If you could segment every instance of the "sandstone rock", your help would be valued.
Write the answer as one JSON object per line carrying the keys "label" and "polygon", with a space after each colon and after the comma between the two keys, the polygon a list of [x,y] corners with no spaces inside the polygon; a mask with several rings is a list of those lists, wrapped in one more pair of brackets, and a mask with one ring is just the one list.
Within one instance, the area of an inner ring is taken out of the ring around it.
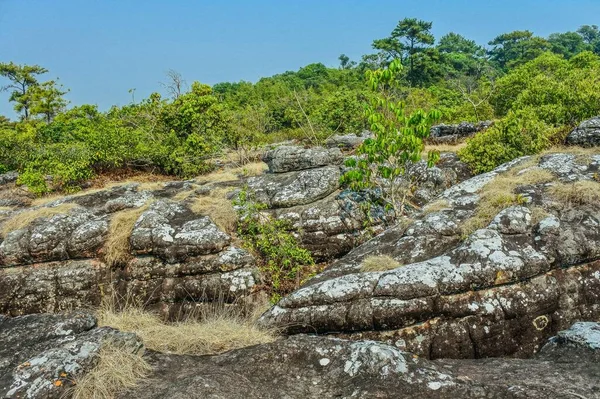
{"label": "sandstone rock", "polygon": [[319,168],[278,174],[267,174],[257,177],[250,178],[248,181],[248,188],[254,193],[256,201],[266,204],[271,208],[276,208],[289,207],[297,205],[304,205],[324,198],[335,191],[339,186],[340,170],[338,166],[327,166]]}
{"label": "sandstone rock", "polygon": [[298,335],[271,343],[238,350],[215,356],[176,356],[151,352],[148,358],[155,368],[153,379],[120,396],[124,398],[206,398],[321,398],[325,397],[388,398],[506,398],[567,399],[576,397],[595,398],[600,392],[600,365],[591,358],[572,357],[571,348],[565,347],[562,359],[550,360],[546,358],[518,359],[441,360],[429,361],[398,349],[394,346],[372,341],[350,341],[324,337]]}
{"label": "sandstone rock", "polygon": [[368,138],[372,138],[373,134],[366,130],[358,134],[334,135],[330,137],[326,140],[325,145],[330,148],[339,148],[349,150],[357,148],[362,144],[362,142]]}
{"label": "sandstone rock", "polygon": [[433,126],[430,131],[430,141],[438,143],[455,142],[459,140],[473,135],[478,132],[486,129],[493,125],[493,121],[483,121],[477,123],[463,122],[452,125],[441,124]]}
{"label": "sandstone rock", "polygon": [[96,320],[90,313],[75,313],[67,315],[32,315],[14,318],[0,318],[0,395],[4,398],[61,398],[74,379],[82,377],[98,363],[98,354],[104,345],[111,344],[126,352],[137,353],[142,350],[142,343],[134,334],[120,332],[110,328],[95,328]]}
{"label": "sandstone rock", "polygon": [[5,185],[9,183],[15,183],[18,178],[20,173],[13,171],[2,174],[0,174],[0,186]]}
{"label": "sandstone rock", "polygon": [[133,253],[137,255],[146,254],[153,254],[160,257],[170,263],[184,260],[191,256],[214,253],[218,252],[227,246],[231,239],[227,234],[223,232],[207,217],[198,217],[182,205],[164,200],[159,200],[152,204],[149,209],[140,216],[134,226],[130,241]]}
{"label": "sandstone rock", "polygon": [[589,147],[600,146],[600,116],[584,121],[567,136],[566,140],[566,144],[571,145],[578,145],[584,147]]}
{"label": "sandstone rock", "polygon": [[[548,193],[548,184],[521,187],[530,207],[539,206],[547,209],[549,216],[534,225],[529,208],[513,207],[501,211],[486,228],[479,229],[464,239],[461,225],[474,214],[480,198],[478,192],[497,176],[529,160],[522,158],[449,188],[439,197],[448,204],[442,210],[415,216],[414,222],[389,229],[334,263],[263,315],[261,321],[264,325],[283,327],[288,333],[309,332],[332,333],[351,339],[377,339],[429,358],[451,357],[526,356],[538,350],[547,338],[578,320],[593,320],[600,317],[600,240],[600,204],[573,205],[569,208],[559,207]],[[595,156],[586,163],[557,162],[565,156],[557,154],[542,158],[537,166],[552,171],[559,169],[556,178],[566,182],[590,178],[597,169]],[[391,271],[361,272],[361,261],[372,255],[389,255],[403,265]]]}
{"label": "sandstone rock", "polygon": [[343,158],[341,151],[336,148],[327,149],[322,147],[308,148],[304,148],[296,146],[280,146],[267,152],[263,157],[263,161],[268,164],[270,173],[282,173],[286,172],[297,171],[330,165],[336,165],[341,163]]}

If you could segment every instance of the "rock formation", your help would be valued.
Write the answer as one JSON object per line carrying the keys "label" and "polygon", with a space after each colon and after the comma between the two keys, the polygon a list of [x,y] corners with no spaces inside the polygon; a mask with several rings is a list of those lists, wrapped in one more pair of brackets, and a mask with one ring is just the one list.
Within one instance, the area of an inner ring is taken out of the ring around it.
{"label": "rock formation", "polygon": [[[295,146],[282,146],[266,153],[264,159],[269,166],[270,173],[248,179],[248,187],[258,201],[267,204],[272,215],[278,218],[288,220],[293,228],[299,232],[301,244],[312,252],[316,260],[328,260],[343,255],[375,234],[384,230],[391,217],[384,207],[376,204],[377,193],[368,191],[359,193],[342,189],[339,182],[340,176],[347,169],[342,165],[343,155],[338,148],[316,148],[306,149]],[[418,162],[408,174],[419,182],[417,191],[413,194],[415,205],[423,205],[448,187],[471,176],[465,165],[453,154],[443,154],[441,161],[436,167],[427,168],[425,162]]]}
{"label": "rock formation", "polygon": [[[152,374],[135,388],[119,394],[118,398],[245,398],[312,398],[335,397],[378,398],[396,397],[442,399],[447,398],[535,398],[544,399],[597,398],[600,394],[600,325],[596,323],[576,323],[569,330],[563,331],[546,343],[539,353],[531,359],[448,359],[431,361],[403,351],[392,345],[373,341],[352,341],[327,337],[299,335],[269,343],[211,356],[176,355],[148,351],[145,357],[152,367]],[[143,353],[142,343],[134,335],[107,328],[96,328],[94,316],[82,312],[66,315],[35,315],[0,319],[0,393],[3,398],[62,398],[74,381],[86,375],[97,363],[99,351],[107,345],[132,353]]]}
{"label": "rock formation", "polygon": [[491,121],[483,121],[476,123],[464,122],[457,124],[450,125],[442,124],[436,125],[431,128],[430,133],[429,141],[435,143],[455,143],[473,135],[490,127],[494,123]]}
{"label": "rock formation", "polygon": [[566,140],[566,144],[572,145],[576,145],[584,147],[589,147],[600,146],[600,116],[584,121],[567,136]]}
{"label": "rock formation", "polygon": [[[476,176],[442,192],[438,207],[414,216],[414,222],[401,224],[382,233],[332,264],[303,287],[286,297],[262,316],[261,322],[267,326],[284,328],[289,334],[304,332],[333,333],[348,339],[376,339],[428,358],[466,358],[510,355],[530,356],[551,336],[578,320],[597,320],[600,315],[600,183],[595,181],[600,165],[600,155],[584,157],[568,154],[552,154],[534,158],[520,158],[485,174]],[[472,232],[464,229],[485,210],[482,198],[499,184],[514,185],[514,192],[504,192],[487,203],[506,202],[508,207],[498,212],[487,225]],[[361,264],[366,257],[389,255],[402,265],[392,270],[361,272]]]}

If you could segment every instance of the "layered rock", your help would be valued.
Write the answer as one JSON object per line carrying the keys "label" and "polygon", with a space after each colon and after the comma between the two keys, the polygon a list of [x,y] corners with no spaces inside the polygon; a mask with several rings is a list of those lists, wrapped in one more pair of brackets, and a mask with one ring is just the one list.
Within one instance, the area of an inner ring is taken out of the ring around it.
{"label": "layered rock", "polygon": [[358,148],[367,138],[372,138],[374,137],[372,133],[366,130],[358,134],[334,135],[330,137],[326,140],[325,145],[329,148],[338,148],[346,150],[350,150]]}
{"label": "layered rock", "polygon": [[[263,325],[281,327],[291,334],[302,332],[334,333],[348,339],[377,339],[429,358],[454,357],[466,358],[508,355],[527,356],[535,352],[547,338],[578,320],[598,320],[600,314],[600,202],[562,202],[552,195],[553,186],[587,180],[594,187],[600,161],[600,154],[582,160],[570,154],[550,154],[537,159],[520,158],[488,173],[474,177],[450,188],[441,195],[442,209],[415,215],[414,222],[393,227],[353,250],[268,311],[260,318]],[[517,199],[524,204],[501,210],[488,226],[464,236],[464,223],[476,214],[484,186],[507,174],[514,175]],[[389,271],[362,272],[361,264],[368,256],[392,256],[401,266]],[[554,182],[525,185],[518,185],[520,173],[548,171],[554,176]]]}
{"label": "layered rock", "polygon": [[583,328],[577,325],[546,346],[539,355],[531,359],[499,359],[430,361],[400,350],[395,346],[373,341],[351,341],[332,338],[299,335],[271,343],[209,357],[180,356],[152,353],[148,358],[155,368],[154,377],[131,391],[122,395],[123,398],[160,398],[175,397],[198,398],[212,397],[235,398],[315,398],[332,397],[383,398],[394,397],[443,399],[448,398],[546,398],[567,399],[577,397],[594,398],[600,395],[600,363],[596,362],[600,351],[596,348],[598,323]]}
{"label": "layered rock", "polygon": [[494,123],[491,121],[483,121],[476,123],[464,122],[457,124],[448,125],[444,124],[435,125],[430,130],[430,135],[429,140],[434,143],[455,143],[473,135],[490,127]]}
{"label": "layered rock", "polygon": [[62,398],[68,388],[72,386],[75,380],[84,376],[98,364],[100,351],[108,345],[119,350],[135,354],[144,352],[142,342],[135,334],[122,332],[108,327],[96,328],[96,320],[93,315],[86,313],[75,313],[64,315],[31,315],[14,318],[7,318],[0,316],[0,397],[5,398]]}
{"label": "layered rock", "polygon": [[591,147],[600,146],[600,116],[584,121],[567,136],[566,140],[566,144],[572,145],[576,145],[584,147]]}
{"label": "layered rock", "polygon": [[[251,293],[260,278],[253,257],[246,251],[234,245],[230,236],[216,226],[209,216],[192,212],[185,201],[170,199],[179,193],[192,191],[197,186],[189,182],[165,183],[155,190],[141,190],[138,185],[126,185],[110,189],[61,198],[38,207],[18,208],[7,213],[5,220],[22,216],[24,223],[6,234],[0,243],[0,313],[15,315],[56,311],[99,305],[104,298],[116,295],[159,309],[166,315],[178,314],[183,308],[193,309],[198,302],[221,301],[232,302]],[[120,211],[133,212],[138,212],[130,222],[131,234],[127,230],[123,237],[125,247],[118,257],[112,256],[114,245],[122,245],[110,240],[110,236],[124,233],[108,229],[112,219],[118,217]]]}
{"label": "layered rock", "polygon": [[[271,173],[248,179],[248,187],[258,201],[267,205],[271,214],[275,217],[289,221],[293,229],[298,232],[301,245],[309,249],[317,260],[328,260],[343,255],[373,235],[380,233],[391,220],[391,215],[379,204],[377,193],[371,190],[359,193],[342,189],[339,182],[340,177],[347,169],[342,164],[342,154],[338,148],[322,148],[304,149],[300,147],[282,146],[266,153],[265,158]],[[449,186],[470,176],[469,172],[454,154],[443,154],[439,167],[427,168],[426,162],[420,162],[413,166],[409,172],[409,178],[419,183],[413,199],[416,206],[423,205]]]}

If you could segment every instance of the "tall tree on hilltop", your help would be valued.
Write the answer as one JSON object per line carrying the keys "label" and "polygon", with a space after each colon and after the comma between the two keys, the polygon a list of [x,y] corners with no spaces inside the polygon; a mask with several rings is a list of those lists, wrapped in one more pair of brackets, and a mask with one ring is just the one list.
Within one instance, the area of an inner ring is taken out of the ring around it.
{"label": "tall tree on hilltop", "polygon": [[376,40],[372,44],[373,48],[377,49],[384,53],[389,61],[397,58],[401,60],[403,64],[408,64],[409,68],[408,72],[409,80],[414,84],[414,74],[415,56],[429,48],[435,42],[435,38],[431,33],[432,23],[414,18],[406,18],[398,22],[396,27],[392,32],[390,37]]}
{"label": "tall tree on hilltop", "polygon": [[63,111],[68,103],[63,97],[68,91],[63,91],[62,86],[57,84],[57,82],[52,80],[32,87],[30,90],[31,94],[31,103],[30,112],[34,115],[41,115],[47,123],[50,123],[56,115]]}
{"label": "tall tree on hilltop", "polygon": [[0,63],[0,76],[7,78],[10,83],[4,86],[0,87],[0,91],[11,91],[9,101],[16,103],[14,109],[19,113],[23,113],[23,120],[28,120],[30,116],[30,110],[33,99],[31,89],[39,84],[36,75],[44,74],[48,72],[45,68],[37,65],[19,65],[11,62],[9,63]]}

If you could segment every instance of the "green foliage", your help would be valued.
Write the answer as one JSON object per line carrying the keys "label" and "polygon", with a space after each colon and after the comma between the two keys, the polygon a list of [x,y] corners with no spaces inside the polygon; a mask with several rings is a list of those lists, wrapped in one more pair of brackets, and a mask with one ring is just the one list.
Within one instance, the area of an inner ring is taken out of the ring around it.
{"label": "green foliage", "polygon": [[532,111],[521,111],[515,112],[511,111],[506,117],[496,123],[490,128],[467,141],[467,146],[459,152],[460,159],[469,165],[474,173],[480,173],[487,172],[504,163],[525,155],[532,155],[540,152],[548,147],[550,142],[549,138],[553,131],[550,126],[539,120]]}
{"label": "green foliage", "polygon": [[524,31],[515,31],[498,36],[488,43],[492,48],[489,52],[490,58],[497,64],[500,69],[504,70],[518,66],[526,62],[534,59],[551,48],[550,42],[542,38],[534,36],[532,32],[526,30]]}
{"label": "green foliage", "polygon": [[234,204],[238,210],[238,234],[244,240],[245,244],[259,256],[261,264],[261,270],[269,281],[272,292],[271,301],[276,302],[283,296],[299,287],[302,277],[307,275],[307,269],[315,264],[309,251],[300,247],[290,228],[289,221],[274,219],[264,213],[265,205],[254,201],[245,188],[240,193]]}
{"label": "green foliage", "polygon": [[[344,174],[341,180],[355,190],[378,188],[382,197],[398,216],[403,214],[405,201],[411,189],[410,182],[408,188],[399,182],[406,172],[408,165],[419,161],[424,147],[423,139],[429,135],[430,127],[440,116],[439,111],[431,111],[427,113],[419,110],[410,115],[406,115],[403,103],[394,99],[389,92],[397,85],[397,77],[403,68],[398,60],[394,60],[387,69],[366,72],[370,88],[376,93],[367,108],[365,114],[369,125],[374,134],[374,138],[365,140],[357,150],[357,158],[350,158],[345,164],[352,169]],[[428,157],[430,167],[437,159],[440,154],[431,152]]]}

